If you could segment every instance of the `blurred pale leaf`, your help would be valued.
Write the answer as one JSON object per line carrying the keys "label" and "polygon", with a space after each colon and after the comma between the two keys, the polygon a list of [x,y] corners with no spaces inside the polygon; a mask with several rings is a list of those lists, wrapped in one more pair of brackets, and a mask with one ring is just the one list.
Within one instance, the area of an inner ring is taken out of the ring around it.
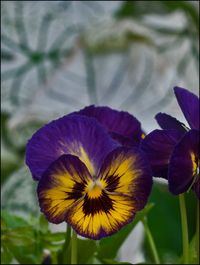
{"label": "blurred pale leaf", "polygon": [[149,14],[164,14],[173,12],[178,11],[186,13],[193,22],[195,27],[198,29],[199,27],[199,22],[198,5],[198,1],[146,1],[145,4],[141,1],[124,1],[124,2],[121,8],[116,12],[116,16],[119,17],[138,17],[143,16]]}
{"label": "blurred pale leaf", "polygon": [[30,215],[32,213],[34,215],[39,215],[39,208],[37,200],[36,191],[36,184],[33,180],[29,171],[26,167],[23,167],[11,175],[5,182],[2,187],[1,193],[1,197],[2,209],[5,209],[11,211],[12,213],[16,213],[21,215],[24,216]]}
{"label": "blurred pale leaf", "polygon": [[[32,129],[30,124],[35,121],[45,122],[51,119],[70,112],[92,103],[105,105],[129,111],[142,120],[148,130],[156,126],[152,116],[162,108],[171,108],[172,100],[172,87],[176,85],[186,86],[197,92],[198,80],[197,58],[198,54],[197,35],[187,30],[189,25],[184,23],[187,19],[177,23],[176,12],[165,12],[159,17],[159,11],[157,26],[162,21],[169,22],[168,13],[170,13],[170,22],[175,25],[172,33],[155,30],[147,25],[143,17],[118,21],[112,17],[115,12],[123,12],[124,5],[130,5],[126,2],[116,1],[103,2],[99,1],[61,1],[45,2],[5,1],[2,5],[2,47],[3,51],[2,70],[2,109],[10,114],[9,127],[19,135],[19,145],[24,145]],[[149,2],[140,3],[136,1],[134,8],[143,13],[150,13]],[[176,24],[182,24],[182,29],[178,25],[176,31]],[[183,12],[183,16],[187,16],[187,12]],[[26,128],[30,131],[25,134]],[[179,10],[175,6],[174,11]]]}

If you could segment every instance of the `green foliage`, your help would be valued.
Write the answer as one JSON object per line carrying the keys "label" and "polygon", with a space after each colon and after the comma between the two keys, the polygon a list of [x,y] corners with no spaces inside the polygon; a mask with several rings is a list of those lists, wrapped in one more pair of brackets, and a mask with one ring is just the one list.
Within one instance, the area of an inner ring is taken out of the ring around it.
{"label": "green foliage", "polygon": [[[180,213],[178,196],[173,196],[168,190],[167,185],[162,184],[154,183],[153,188],[150,199],[155,205],[148,215],[148,224],[151,232],[154,238],[156,246],[162,262],[165,263],[176,263],[182,253],[182,245],[181,230]],[[191,240],[195,232],[195,224],[196,220],[195,217],[196,203],[196,199],[192,191],[190,194],[186,194],[186,201],[188,212],[188,220],[189,236]],[[148,262],[153,262],[147,241],[145,241],[146,258]]]}
{"label": "green foliage", "polygon": [[4,211],[1,218],[2,228],[1,240],[3,248],[2,256],[5,258],[3,260],[8,262],[8,253],[10,254],[9,261],[13,258],[17,260],[21,264],[37,264],[37,260],[41,260],[41,253],[34,253],[34,251],[37,247],[38,243],[35,237],[35,232],[32,226],[26,221],[23,218],[7,213]]}
{"label": "green foliage", "polygon": [[143,211],[139,212],[136,216],[133,222],[123,228],[117,233],[112,236],[105,238],[100,240],[98,252],[98,255],[97,255],[100,260],[110,259],[114,259],[115,258],[117,254],[119,249],[122,245],[130,233],[134,228],[138,222],[142,220],[145,215],[152,209],[153,205],[152,203],[146,206]]}
{"label": "green foliage", "polygon": [[[3,247],[2,255],[4,264],[11,262],[14,257],[20,264],[37,264],[41,263],[44,257],[44,250],[49,249],[51,259],[57,264],[63,264],[63,261],[58,259],[60,255],[57,255],[63,251],[63,245],[65,240],[66,234],[65,232],[51,232],[49,229],[48,222],[42,214],[38,219],[32,217],[28,220],[23,218],[9,213],[5,211],[2,211],[1,221],[2,225],[2,234],[1,238]],[[121,263],[114,260],[120,248],[137,223],[149,212],[153,205],[149,204],[146,208],[137,215],[133,222],[124,228],[118,233],[108,238],[102,239],[98,242],[93,240],[83,239],[78,238],[78,264],[91,264],[95,257],[103,264],[131,264],[129,263]],[[71,245],[68,241],[68,246],[62,255],[64,254],[64,264],[69,264],[71,255]]]}
{"label": "green foliage", "polygon": [[28,220],[18,216],[16,216],[5,211],[2,211],[1,221],[2,227],[2,233],[1,237],[3,249],[2,255],[3,259],[2,260],[4,263],[1,264],[9,264],[13,258],[21,264],[40,264],[44,257],[44,250],[46,249],[50,251],[51,259],[55,261],[56,253],[62,246],[65,237],[65,233],[59,232],[54,233],[50,231],[48,225],[48,221],[42,215],[37,219],[32,217]]}

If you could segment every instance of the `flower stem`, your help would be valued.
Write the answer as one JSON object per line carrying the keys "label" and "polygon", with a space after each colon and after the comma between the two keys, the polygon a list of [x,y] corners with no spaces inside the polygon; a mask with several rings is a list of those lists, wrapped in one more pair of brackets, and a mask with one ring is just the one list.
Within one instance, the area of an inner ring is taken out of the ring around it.
{"label": "flower stem", "polygon": [[67,227],[65,241],[62,248],[61,253],[58,255],[60,256],[59,259],[59,263],[64,264],[68,263],[67,262],[67,257],[66,255],[68,247],[69,249],[71,234],[71,228],[67,223]]}
{"label": "flower stem", "polygon": [[197,263],[198,265],[200,261],[199,256],[199,246],[200,248],[199,243],[199,235],[200,231],[199,226],[199,217],[200,219],[199,212],[200,210],[199,209],[200,205],[198,199],[197,201],[197,217],[196,232],[196,244],[197,258]]}
{"label": "flower stem", "polygon": [[146,234],[148,239],[149,243],[152,253],[155,263],[156,264],[160,264],[160,260],[158,254],[155,244],[154,240],[147,223],[147,219],[146,221],[145,217],[142,221],[145,231]]}
{"label": "flower stem", "polygon": [[188,264],[189,260],[189,247],[188,230],[187,217],[185,201],[184,194],[180,194],[179,197],[180,210],[181,216],[182,232],[183,256],[183,264]]}
{"label": "flower stem", "polygon": [[77,264],[77,235],[75,231],[76,230],[72,230],[72,234],[71,245],[71,264]]}

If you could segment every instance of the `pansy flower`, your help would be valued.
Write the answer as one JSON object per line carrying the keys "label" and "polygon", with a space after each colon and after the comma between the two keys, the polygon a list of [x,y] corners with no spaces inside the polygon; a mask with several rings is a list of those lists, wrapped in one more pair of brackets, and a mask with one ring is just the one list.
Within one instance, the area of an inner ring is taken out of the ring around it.
{"label": "pansy flower", "polygon": [[168,179],[169,189],[174,195],[186,192],[191,187],[193,188],[198,198],[200,198],[199,183],[200,182],[199,175],[199,99],[197,96],[183,88],[175,87],[174,92],[180,107],[190,127],[189,129],[187,126],[168,114],[162,113],[157,114],[155,118],[163,130],[155,130],[145,137],[141,145],[142,149],[146,152],[152,167],[154,177],[162,177]]}
{"label": "pansy flower", "polygon": [[77,112],[75,113],[82,115],[95,118],[102,125],[103,125],[108,132],[114,140],[125,146],[129,146],[130,147],[135,146],[135,147],[139,146],[141,139],[144,138],[144,132],[142,131],[140,122],[132,115],[128,112],[115,110],[105,106],[96,106],[92,105],[84,108]]}
{"label": "pansy flower", "polygon": [[87,117],[83,115],[71,114],[53,121],[38,130],[28,142],[26,150],[26,162],[32,173],[34,179],[39,181],[37,191],[41,210],[50,222],[58,224],[65,221],[80,235],[93,239],[98,239],[112,234],[116,232],[126,224],[132,221],[137,211],[141,210],[147,202],[151,189],[152,184],[151,169],[142,152],[136,148],[132,149],[127,147],[122,146],[112,139],[105,129],[96,119]]}

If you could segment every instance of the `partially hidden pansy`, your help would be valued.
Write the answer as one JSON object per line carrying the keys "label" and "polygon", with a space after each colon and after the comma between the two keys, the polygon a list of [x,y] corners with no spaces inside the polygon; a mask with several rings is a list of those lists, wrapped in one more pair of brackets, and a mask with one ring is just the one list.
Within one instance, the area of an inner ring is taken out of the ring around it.
{"label": "partially hidden pansy", "polygon": [[98,239],[112,234],[116,232],[126,224],[132,221],[137,211],[141,210],[147,202],[151,189],[152,184],[151,169],[143,154],[139,149],[126,147],[122,146],[112,139],[105,129],[96,119],[87,117],[83,115],[71,114],[53,121],[43,127],[36,132],[28,142],[26,150],[26,162],[30,169],[34,179],[39,181],[37,190],[39,202],[41,210],[50,222],[58,224],[65,221],[80,235],[93,239]]}
{"label": "partially hidden pansy", "polygon": [[168,179],[169,189],[175,195],[185,192],[192,187],[199,199],[200,197],[200,192],[199,188],[200,184],[199,171],[199,98],[194,94],[183,88],[175,87],[174,92],[180,107],[189,125],[187,126],[168,114],[162,113],[158,113],[155,117],[162,130],[155,130],[145,137],[140,147],[146,152],[152,167],[154,177],[162,177]]}
{"label": "partially hidden pansy", "polygon": [[106,106],[99,106],[91,105],[84,108],[77,112],[75,113],[82,115],[95,118],[99,123],[101,123],[111,136],[111,137],[122,145],[131,147],[135,146],[135,147],[139,146],[141,140],[144,136],[145,135],[141,128],[141,124],[140,123],[134,116],[127,112],[123,111],[119,111]]}

